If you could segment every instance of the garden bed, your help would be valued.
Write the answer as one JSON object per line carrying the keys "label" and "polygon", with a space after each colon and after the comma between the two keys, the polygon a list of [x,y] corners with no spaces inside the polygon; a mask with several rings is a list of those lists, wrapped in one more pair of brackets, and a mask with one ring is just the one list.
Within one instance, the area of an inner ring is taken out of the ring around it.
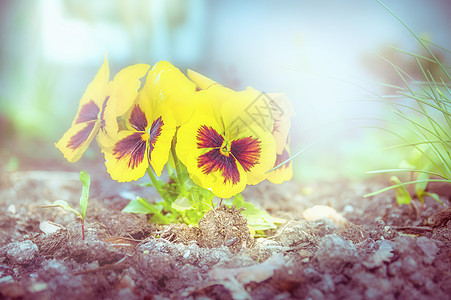
{"label": "garden bed", "polygon": [[149,199],[158,199],[157,194],[133,184],[120,184],[110,179],[101,166],[90,165],[89,170],[92,180],[89,205],[85,223],[86,238],[82,239],[80,224],[74,215],[57,208],[41,208],[58,199],[66,200],[75,208],[79,200],[81,187],[77,172],[61,171],[66,169],[54,165],[47,171],[20,171],[3,173],[1,180],[0,209],[0,296],[7,299],[204,299],[208,298],[217,299],[335,299],[446,299],[451,293],[451,234],[449,208],[450,199],[449,191],[438,186],[434,187],[444,202],[443,206],[428,198],[425,205],[398,206],[391,192],[368,198],[361,197],[389,184],[381,180],[358,182],[288,182],[280,185],[262,184],[248,188],[243,194],[247,201],[270,213],[277,223],[279,229],[266,232],[265,236],[252,238],[239,210],[216,205],[195,228],[174,224],[162,227],[149,223],[146,216],[120,212],[131,195],[145,196]]}

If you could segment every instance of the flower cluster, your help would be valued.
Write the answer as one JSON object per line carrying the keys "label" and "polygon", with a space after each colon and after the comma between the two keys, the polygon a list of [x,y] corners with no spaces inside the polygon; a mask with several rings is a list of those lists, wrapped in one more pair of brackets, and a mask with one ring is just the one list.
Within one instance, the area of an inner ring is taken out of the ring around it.
{"label": "flower cluster", "polygon": [[[186,76],[169,62],[161,61],[153,66],[138,64],[123,69],[110,82],[108,64],[106,60],[82,97],[78,111],[70,128],[56,144],[68,161],[74,162],[78,160],[95,137],[105,157],[105,165],[112,178],[120,182],[132,181],[140,178],[151,168],[159,177],[166,163],[173,164],[182,163],[194,183],[222,198],[229,198],[241,192],[248,184],[253,185],[267,179],[275,184],[292,178],[292,167],[290,161],[268,173],[290,156],[289,139],[290,118],[295,114],[288,100],[283,94],[266,94],[251,88],[238,92],[225,87],[202,75],[190,70]],[[146,76],[145,84],[140,82]]]}

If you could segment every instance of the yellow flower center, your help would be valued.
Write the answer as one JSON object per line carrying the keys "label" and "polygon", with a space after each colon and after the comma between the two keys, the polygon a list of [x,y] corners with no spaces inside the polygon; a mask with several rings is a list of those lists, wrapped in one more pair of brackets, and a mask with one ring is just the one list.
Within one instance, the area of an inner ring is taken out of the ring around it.
{"label": "yellow flower center", "polygon": [[220,148],[220,153],[223,155],[227,157],[229,157],[230,153],[230,146],[227,142],[227,141],[224,140]]}
{"label": "yellow flower center", "polygon": [[150,139],[150,135],[147,131],[141,135],[141,139],[144,141],[148,141]]}

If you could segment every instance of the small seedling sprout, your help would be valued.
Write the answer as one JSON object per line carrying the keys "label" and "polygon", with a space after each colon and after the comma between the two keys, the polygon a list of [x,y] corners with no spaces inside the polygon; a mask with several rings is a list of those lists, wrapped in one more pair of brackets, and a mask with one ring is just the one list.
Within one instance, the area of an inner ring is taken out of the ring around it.
{"label": "small seedling sprout", "polygon": [[79,203],[80,207],[80,212],[72,208],[67,201],[63,200],[57,200],[51,205],[42,206],[46,208],[51,207],[60,207],[67,211],[74,213],[80,219],[82,232],[82,239],[84,240],[85,236],[84,227],[84,220],[86,215],[88,203],[90,183],[90,176],[86,171],[82,170],[80,173],[79,177],[82,184],[82,192]]}

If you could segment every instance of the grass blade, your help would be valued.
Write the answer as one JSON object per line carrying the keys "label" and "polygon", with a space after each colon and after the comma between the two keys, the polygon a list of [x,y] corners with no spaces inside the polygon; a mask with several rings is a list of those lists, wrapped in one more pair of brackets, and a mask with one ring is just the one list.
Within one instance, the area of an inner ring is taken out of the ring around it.
{"label": "grass blade", "polygon": [[440,182],[451,183],[451,180],[441,179],[429,179],[425,180],[417,180],[413,181],[405,182],[387,187],[371,193],[367,194],[363,196],[365,198],[377,195],[390,190],[397,188],[397,187],[409,185],[418,183],[429,182]]}
{"label": "grass blade", "polygon": [[423,42],[404,22],[391,10],[381,1],[379,0],[375,0],[385,9],[403,25],[410,33],[422,46],[434,60],[438,63],[445,74],[447,75],[448,79],[450,79],[450,75],[434,54],[432,52]]}

